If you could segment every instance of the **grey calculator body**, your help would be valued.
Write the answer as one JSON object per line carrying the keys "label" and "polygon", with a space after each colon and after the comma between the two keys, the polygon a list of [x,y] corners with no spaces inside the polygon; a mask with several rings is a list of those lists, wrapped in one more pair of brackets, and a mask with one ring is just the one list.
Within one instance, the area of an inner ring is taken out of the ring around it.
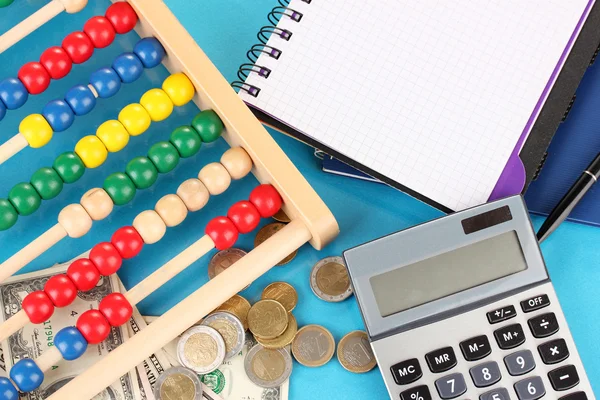
{"label": "grey calculator body", "polygon": [[522,196],[514,196],[437,219],[387,236],[345,251],[344,256],[373,350],[390,396],[394,400],[462,399],[479,400],[534,400],[539,398],[574,400],[595,399],[545,266]]}

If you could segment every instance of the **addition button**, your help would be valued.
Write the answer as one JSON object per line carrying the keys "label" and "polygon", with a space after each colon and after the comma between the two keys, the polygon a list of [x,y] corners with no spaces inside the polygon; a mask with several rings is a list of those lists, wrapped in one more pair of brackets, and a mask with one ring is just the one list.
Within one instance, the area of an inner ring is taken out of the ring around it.
{"label": "addition button", "polygon": [[481,359],[487,356],[491,353],[491,347],[488,339],[486,335],[481,335],[466,340],[460,343],[460,348],[466,361],[476,361]]}
{"label": "addition button", "polygon": [[501,349],[511,349],[516,347],[520,345],[525,342],[525,336],[521,324],[511,324],[503,327],[493,332],[498,345]]}
{"label": "addition button", "polygon": [[531,312],[545,307],[549,305],[550,301],[548,295],[542,294],[525,300],[520,303],[522,308],[525,313]]}
{"label": "addition button", "polygon": [[559,398],[559,400],[588,400],[588,398],[584,391],[578,391],[580,392],[575,392]]}
{"label": "addition button", "polygon": [[571,365],[566,365],[553,370],[548,373],[548,377],[555,391],[562,391],[570,389],[575,386],[579,383],[579,377],[575,366]]}
{"label": "addition button", "polygon": [[402,392],[400,395],[401,400],[432,400],[430,392],[426,385],[420,385],[422,386],[417,386]]}
{"label": "addition button", "polygon": [[457,360],[454,351],[452,347],[446,347],[431,352],[426,354],[425,357],[428,365],[430,369],[433,373],[438,373],[446,371],[452,368],[457,364]]}
{"label": "addition button", "polygon": [[569,357],[569,352],[566,343],[564,339],[560,338],[542,344],[538,346],[538,350],[542,360],[546,364],[554,364],[563,361]]}
{"label": "addition button", "polygon": [[555,333],[559,330],[558,322],[554,313],[545,313],[547,314],[542,314],[528,320],[528,323],[534,337],[538,338],[542,338],[547,337]]}
{"label": "addition button", "polygon": [[418,359],[414,358],[412,359],[406,360],[396,364],[390,367],[392,375],[395,381],[399,385],[406,385],[411,383],[417,380],[422,376],[422,371]]}
{"label": "addition button", "polygon": [[513,305],[509,305],[487,312],[487,318],[490,324],[498,323],[509,319],[516,316],[516,310]]}

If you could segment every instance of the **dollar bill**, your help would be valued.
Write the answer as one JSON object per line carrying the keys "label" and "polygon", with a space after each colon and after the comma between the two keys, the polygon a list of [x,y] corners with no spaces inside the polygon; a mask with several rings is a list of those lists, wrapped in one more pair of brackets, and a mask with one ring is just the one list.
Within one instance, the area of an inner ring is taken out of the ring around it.
{"label": "dollar bill", "polygon": [[[2,342],[4,369],[8,370],[23,357],[35,359],[53,346],[54,335],[62,328],[75,325],[77,318],[85,311],[93,308],[97,309],[100,301],[105,296],[120,289],[118,278],[114,275],[110,277],[102,277],[95,288],[88,292],[80,293],[72,304],[64,308],[56,309],[50,320],[38,325],[29,324]],[[48,397],[129,338],[126,326],[112,329],[108,338],[102,343],[89,346],[87,350],[79,359],[72,361],[62,360],[45,373],[45,378],[40,388],[35,391],[22,396],[20,400],[41,400]],[[42,290],[47,280],[53,276],[65,272],[70,263],[65,263],[54,267],[31,273],[13,277],[0,285],[0,320],[5,321],[20,310],[22,301],[27,294],[37,290]],[[134,369],[93,398],[95,400],[141,400],[142,396],[137,371]]]}

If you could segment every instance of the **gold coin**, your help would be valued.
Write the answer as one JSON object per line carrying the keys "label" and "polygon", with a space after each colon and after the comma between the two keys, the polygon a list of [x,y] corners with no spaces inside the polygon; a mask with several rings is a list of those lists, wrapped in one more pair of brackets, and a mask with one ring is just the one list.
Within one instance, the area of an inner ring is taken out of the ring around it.
{"label": "gold coin", "polygon": [[290,218],[280,209],[272,218],[279,222],[287,224],[287,223],[291,222]]}
{"label": "gold coin", "polygon": [[[256,235],[254,242],[254,247],[258,246],[283,228],[285,224],[279,222],[275,222],[267,225],[260,229]],[[297,250],[294,250],[291,254],[286,257],[277,264],[276,265],[280,266],[288,263],[295,258],[297,254]]]}
{"label": "gold coin", "polygon": [[208,266],[208,271],[209,279],[213,279],[218,275],[228,268],[247,254],[246,252],[240,249],[236,248],[232,248],[223,250],[216,253],[211,259]]}
{"label": "gold coin", "polygon": [[310,367],[317,367],[326,364],[332,357],[335,351],[335,342],[331,333],[323,327],[318,325],[308,325],[301,328],[297,333],[292,343],[292,353],[297,361],[301,364]]}
{"label": "gold coin", "polygon": [[297,322],[295,318],[292,314],[289,314],[289,320],[288,325],[285,331],[279,336],[273,339],[263,339],[256,337],[257,342],[267,349],[279,349],[284,348],[290,344],[293,340],[297,332]]}
{"label": "gold coin", "polygon": [[196,397],[197,391],[193,381],[187,376],[180,373],[175,373],[166,378],[160,387],[160,393],[161,399],[170,400],[194,400]]}
{"label": "gold coin", "polygon": [[285,282],[275,282],[270,284],[263,290],[262,295],[262,299],[272,299],[277,301],[283,305],[288,312],[291,312],[296,306],[298,299],[298,295],[294,287],[289,284]]}
{"label": "gold coin", "polygon": [[248,323],[250,331],[257,337],[265,339],[273,339],[281,335],[287,328],[289,315],[282,304],[274,300],[268,299],[258,301],[258,302],[253,305],[248,313]]}
{"label": "gold coin", "polygon": [[310,285],[313,293],[323,300],[330,302],[337,302],[342,301],[349,297],[352,293],[348,272],[342,257],[337,256],[333,257],[327,257],[321,260],[314,265],[311,271],[310,280]]}
{"label": "gold coin", "polygon": [[349,333],[340,340],[337,351],[337,357],[341,365],[348,371],[356,373],[362,373],[367,372],[374,368],[377,364],[366,332],[358,330]]}
{"label": "gold coin", "polygon": [[216,309],[214,311],[226,311],[231,313],[240,319],[243,325],[245,331],[248,329],[248,313],[252,305],[243,297],[237,294],[236,294]]}

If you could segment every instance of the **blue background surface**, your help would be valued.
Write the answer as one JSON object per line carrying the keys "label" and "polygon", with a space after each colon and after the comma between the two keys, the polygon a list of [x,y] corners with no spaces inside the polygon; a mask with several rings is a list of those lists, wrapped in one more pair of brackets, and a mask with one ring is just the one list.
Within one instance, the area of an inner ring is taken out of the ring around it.
{"label": "blue background surface", "polygon": [[[299,303],[294,313],[300,325],[315,323],[326,326],[338,341],[349,331],[364,328],[354,297],[338,305],[322,302],[313,295],[308,284],[310,267],[321,258],[340,254],[345,249],[375,238],[441,216],[440,212],[386,186],[322,173],[310,148],[270,130],[277,141],[335,214],[341,229],[341,235],[320,253],[305,245],[289,265],[274,268],[241,294],[254,303],[267,283],[279,280],[291,282],[299,291]],[[600,280],[600,229],[566,222],[542,246],[549,270],[593,387],[600,388],[600,353],[597,338],[600,327],[600,298],[597,294],[597,284]],[[256,32],[267,23],[266,16],[277,0],[204,0],[200,1],[166,0],[169,7],[229,81],[234,80],[238,65],[245,62],[245,53],[256,41]],[[59,211],[66,205],[78,201],[85,190],[102,185],[103,178],[111,173],[123,170],[128,160],[145,153],[151,144],[166,139],[175,127],[189,122],[198,110],[193,104],[176,111],[168,120],[153,124],[149,131],[132,139],[125,150],[109,155],[107,162],[98,169],[88,170],[79,182],[67,186],[58,197],[43,204],[35,215],[23,218],[9,231],[0,233],[0,262],[6,259],[54,224]],[[27,180],[39,167],[51,165],[55,156],[64,151],[71,151],[80,137],[94,133],[99,124],[108,119],[115,119],[122,106],[138,101],[145,90],[159,86],[168,73],[161,66],[147,71],[139,81],[125,86],[114,98],[99,101],[95,110],[89,115],[78,118],[69,130],[57,134],[49,145],[41,149],[27,149],[0,167],[0,197],[5,197],[14,184]],[[161,196],[175,191],[180,182],[195,175],[202,166],[219,158],[227,145],[221,140],[202,149],[196,157],[182,161],[174,171],[161,177],[151,189],[138,192],[132,203],[115,209],[108,219],[95,223],[90,233],[81,239],[66,239],[27,266],[23,271],[39,269],[70,259],[87,250],[99,241],[108,240],[115,229],[130,223],[140,211],[152,208]],[[191,214],[180,226],[170,229],[160,243],[145,248],[139,256],[124,263],[120,275],[127,287],[131,287],[202,235],[205,224],[212,216],[224,214],[230,204],[247,196],[256,182],[251,176],[231,185],[233,189],[213,199],[203,211]],[[290,399],[385,399],[387,395],[378,369],[362,375],[347,373],[335,359],[323,367],[314,370],[295,363],[290,388]],[[90,0],[88,7],[77,15],[63,14],[0,56],[0,78],[15,76],[22,63],[38,59],[45,48],[60,44],[62,38],[72,31],[81,29],[89,16],[104,14],[109,0]],[[119,36],[113,46],[99,50],[83,65],[75,66],[71,74],[62,80],[53,82],[45,93],[32,97],[23,108],[10,112],[0,124],[0,142],[16,134],[20,120],[30,113],[39,112],[48,101],[61,97],[73,84],[86,83],[91,72],[110,63],[121,51],[129,51],[138,39],[135,33]],[[159,315],[207,281],[208,256],[194,264],[138,306],[144,314]],[[39,0],[16,0],[12,6],[0,10],[0,34],[47,2]],[[252,249],[253,233],[240,239],[239,248]],[[534,222],[538,227],[542,220],[536,217]]]}

